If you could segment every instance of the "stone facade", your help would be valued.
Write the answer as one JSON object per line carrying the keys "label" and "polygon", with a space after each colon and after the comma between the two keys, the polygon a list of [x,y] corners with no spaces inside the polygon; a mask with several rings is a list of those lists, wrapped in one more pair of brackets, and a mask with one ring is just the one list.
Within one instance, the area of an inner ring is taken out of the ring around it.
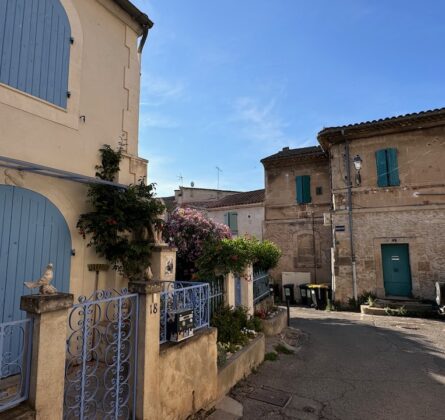
{"label": "stone facade", "polygon": [[[324,213],[329,212],[330,206],[330,195],[329,162],[323,151],[317,147],[290,150],[286,148],[274,155],[262,160],[265,170],[265,216],[264,239],[270,240],[278,245],[283,252],[278,266],[271,273],[275,281],[281,283],[281,272],[298,272],[311,273],[311,282],[330,282],[331,276],[330,272],[331,226],[324,226]],[[296,189],[296,176],[310,175],[311,202],[306,204],[297,204]]]}
{"label": "stone facade", "polygon": [[[411,297],[431,300],[435,294],[434,281],[445,281],[445,240],[443,236],[445,229],[445,168],[444,164],[445,114],[444,109],[380,121],[324,130],[319,135],[319,139],[330,156],[333,204],[332,221],[334,233],[334,269],[333,282],[336,299],[344,301],[353,296],[353,280],[348,207],[348,181],[345,157],[347,153],[345,139],[349,145],[352,204],[352,231],[356,268],[357,295],[369,290],[382,298],[388,295],[385,289],[382,256],[382,244],[407,244],[409,251],[409,266],[411,278]],[[397,152],[400,185],[381,187],[377,185],[376,151],[393,147]],[[358,154],[362,160],[360,186],[355,181],[355,170],[352,160]]]}

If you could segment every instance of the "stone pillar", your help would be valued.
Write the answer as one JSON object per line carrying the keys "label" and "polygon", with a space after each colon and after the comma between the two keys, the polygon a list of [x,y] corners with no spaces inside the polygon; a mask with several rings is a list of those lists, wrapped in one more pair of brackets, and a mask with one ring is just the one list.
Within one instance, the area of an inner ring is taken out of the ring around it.
{"label": "stone pillar", "polygon": [[141,282],[129,282],[129,291],[132,293],[138,293],[139,297],[138,340],[138,358],[137,363],[138,369],[137,382],[136,420],[158,420],[160,411],[160,396],[159,392],[160,388],[159,365],[160,337],[160,286],[152,282],[139,281]]}
{"label": "stone pillar", "polygon": [[36,419],[58,420],[63,418],[63,407],[65,372],[66,347],[68,316],[68,309],[73,306],[73,294],[57,293],[52,295],[29,295],[21,297],[20,308],[25,311],[33,320],[32,351],[32,360],[30,381],[29,402],[36,413]]}
{"label": "stone pillar", "polygon": [[153,279],[156,281],[175,281],[176,273],[176,255],[177,249],[166,244],[158,244],[153,247],[152,251],[151,262],[151,268],[153,275]]}
{"label": "stone pillar", "polygon": [[224,305],[227,306],[235,307],[235,280],[234,275],[233,273],[229,273],[224,276]]}
{"label": "stone pillar", "polygon": [[241,304],[247,309],[248,315],[253,316],[254,314],[254,305],[253,298],[254,300],[253,291],[253,266],[249,265],[245,270],[241,277]]}

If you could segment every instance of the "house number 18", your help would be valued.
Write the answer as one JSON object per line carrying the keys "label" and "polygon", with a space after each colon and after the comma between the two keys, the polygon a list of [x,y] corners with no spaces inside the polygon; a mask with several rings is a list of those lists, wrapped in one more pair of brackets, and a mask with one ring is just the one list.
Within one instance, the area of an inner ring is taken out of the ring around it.
{"label": "house number 18", "polygon": [[150,314],[156,314],[158,311],[158,304],[156,303],[152,304],[150,304]]}

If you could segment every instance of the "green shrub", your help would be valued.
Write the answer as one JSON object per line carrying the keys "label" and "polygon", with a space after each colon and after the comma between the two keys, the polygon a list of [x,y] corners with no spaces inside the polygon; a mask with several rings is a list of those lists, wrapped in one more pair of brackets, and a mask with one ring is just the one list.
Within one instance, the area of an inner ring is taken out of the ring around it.
{"label": "green shrub", "polygon": [[263,242],[257,241],[254,245],[254,252],[255,258],[254,265],[255,269],[266,271],[276,267],[282,254],[281,250],[272,242],[267,240],[261,241]]}
{"label": "green shrub", "polygon": [[240,307],[233,310],[231,307],[225,306],[215,313],[212,320],[212,326],[216,327],[218,331],[218,341],[222,343],[230,343],[236,345],[245,345],[248,340],[245,334],[242,333],[242,329],[246,327],[248,319],[247,316],[247,312],[244,308]]}
{"label": "green shrub", "polygon": [[255,316],[251,318],[247,321],[246,329],[247,327],[249,330],[253,330],[257,332],[261,332],[262,330],[262,326],[260,318],[259,318]]}
{"label": "green shrub", "polygon": [[227,352],[225,348],[218,341],[217,346],[217,365],[220,367],[225,365],[227,361]]}
{"label": "green shrub", "polygon": [[265,354],[264,360],[269,361],[276,361],[278,358],[278,354],[275,352],[269,352]]}

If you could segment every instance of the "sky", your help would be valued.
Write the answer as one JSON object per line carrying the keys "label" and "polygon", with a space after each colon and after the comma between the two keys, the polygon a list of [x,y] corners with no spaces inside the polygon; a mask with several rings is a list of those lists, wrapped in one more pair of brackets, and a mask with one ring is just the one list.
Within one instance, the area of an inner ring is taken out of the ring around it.
{"label": "sky", "polygon": [[324,127],[336,126],[436,108],[445,106],[445,1],[434,0],[133,0],[134,4],[149,15],[154,24],[143,52],[142,61],[139,154],[149,160],[148,180],[156,183],[159,196],[170,196],[179,185],[216,189],[220,167],[219,188],[244,191],[264,188],[264,171],[260,160],[288,146],[292,148],[315,145],[317,133]]}

